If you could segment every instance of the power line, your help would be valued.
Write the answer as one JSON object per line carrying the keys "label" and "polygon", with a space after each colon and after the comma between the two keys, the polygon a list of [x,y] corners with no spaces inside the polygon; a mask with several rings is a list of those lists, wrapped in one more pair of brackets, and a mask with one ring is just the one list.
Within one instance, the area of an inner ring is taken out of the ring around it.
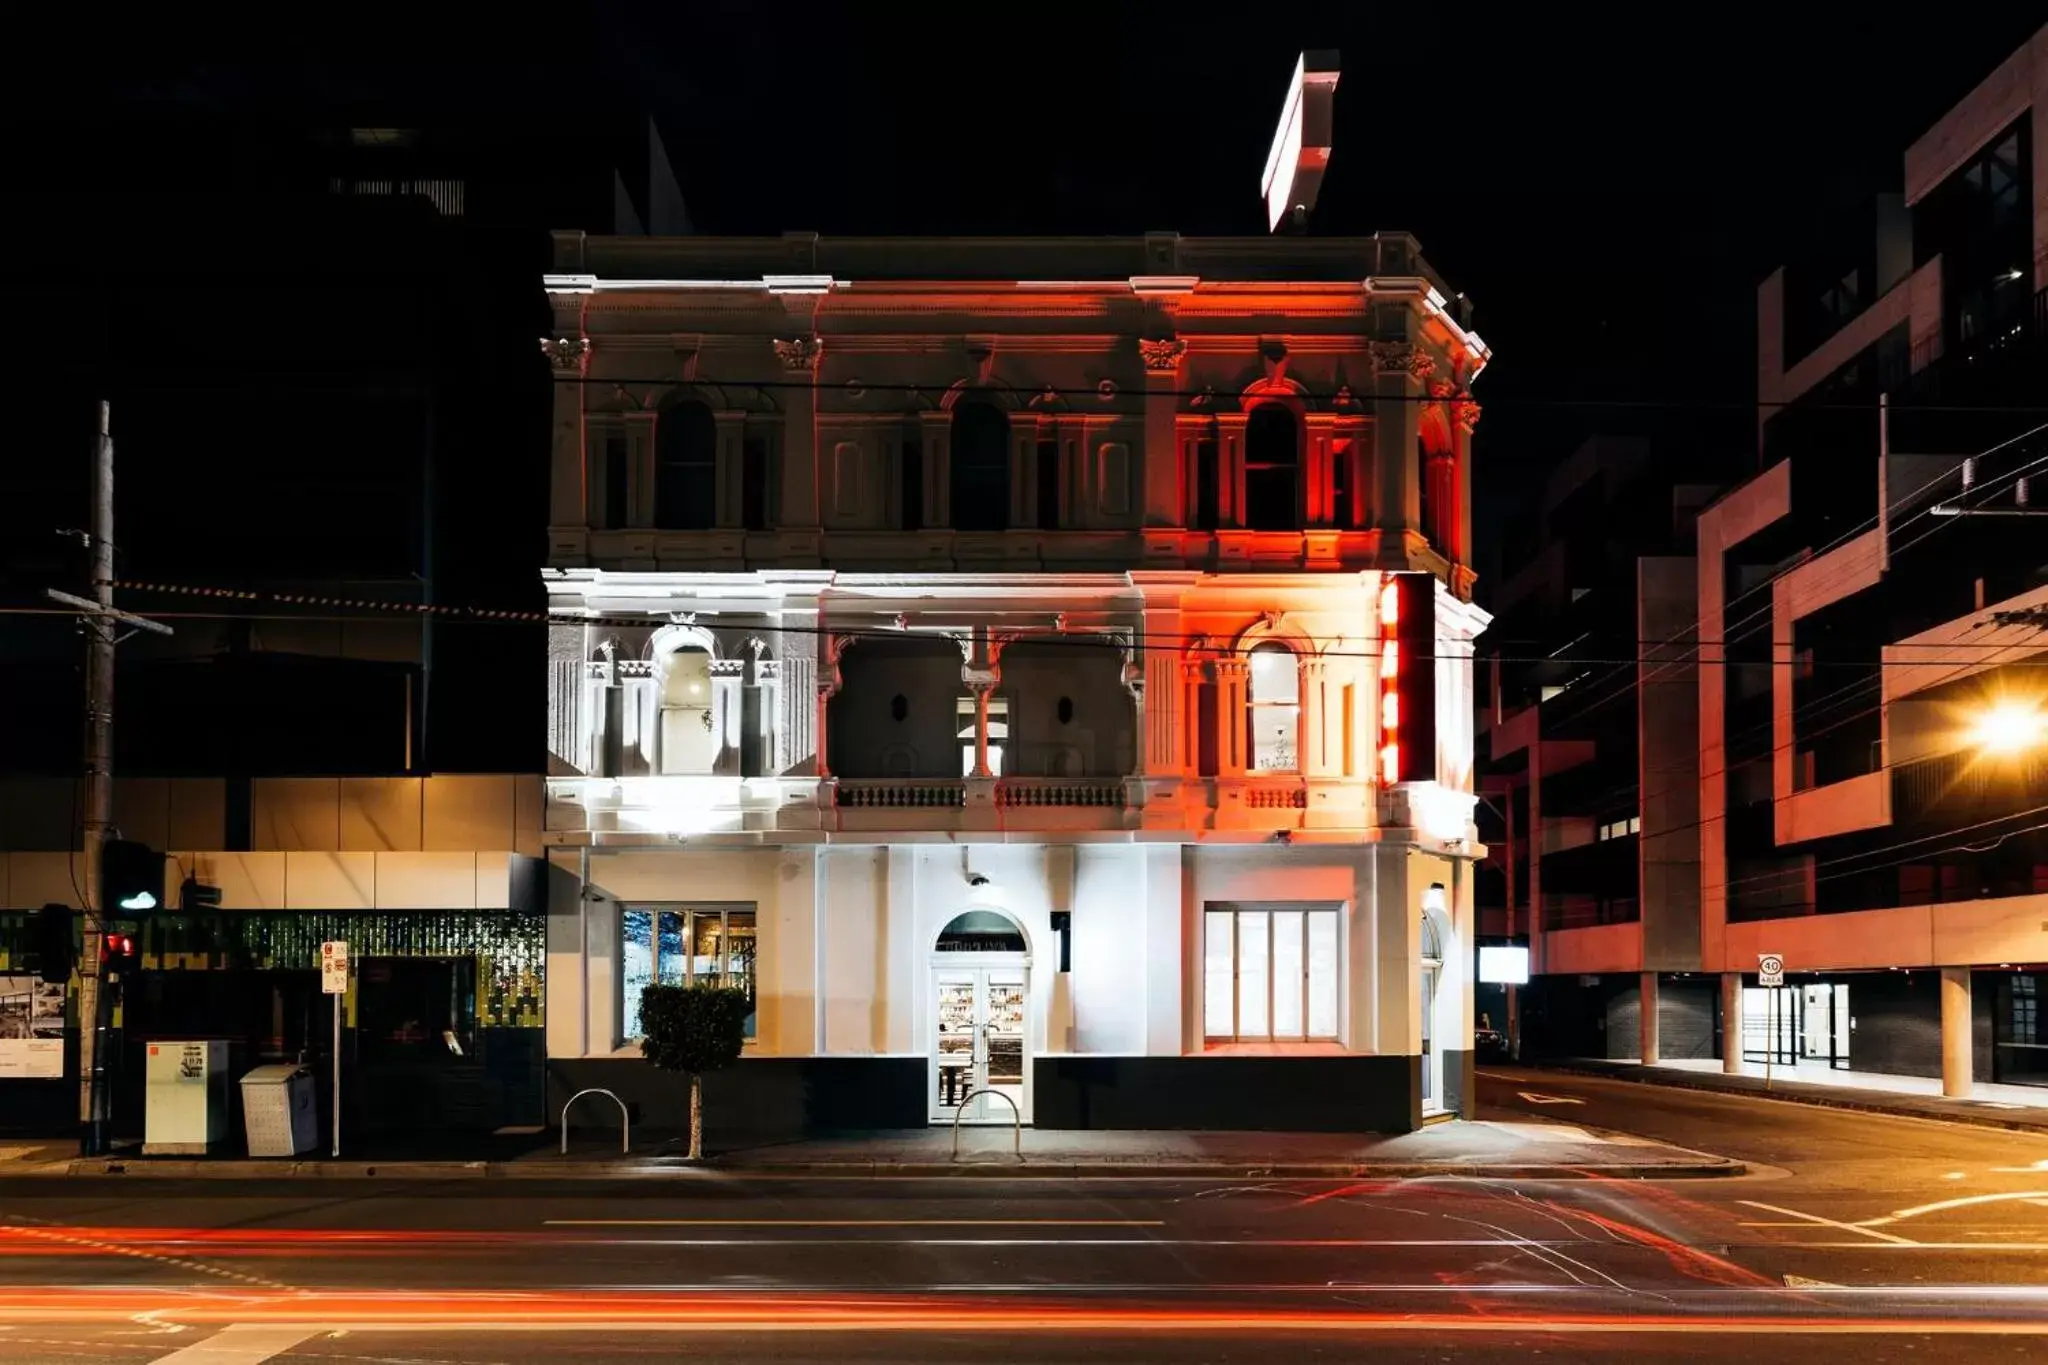
{"label": "power line", "polygon": [[[276,592],[263,590],[118,579],[112,585],[125,590],[167,595],[355,609],[374,614],[342,615],[314,612],[157,612],[167,618],[195,620],[356,623],[438,616],[455,624],[521,624],[638,629],[664,624],[672,612],[563,614],[523,609],[487,608]],[[1002,628],[1001,617],[1053,617],[1056,611],[997,612],[987,626],[1009,637],[1004,647],[1026,644],[1102,647],[1127,641],[1135,651],[1168,650],[1209,658],[1228,658],[1240,652],[1235,645],[1201,633],[1152,632],[1109,625],[1096,629],[1082,628],[1008,631]],[[858,640],[954,639],[973,628],[958,624],[918,626],[908,622],[901,628],[866,625],[808,625],[773,621],[774,609],[730,614],[771,619],[706,621],[704,626]],[[1327,649],[1312,658],[1378,661],[1378,651]],[[0,614],[61,615],[47,608],[0,607]],[[1649,659],[1581,658],[1573,662],[1628,665]],[[1454,651],[1415,657],[1471,662],[1473,655]],[[1999,652],[2023,647],[2019,642],[1964,646]],[[1513,662],[1544,662],[1554,656],[1489,656]],[[2020,666],[2048,668],[2048,659],[2012,661]],[[1856,661],[1839,661],[1841,667],[1868,667]],[[1950,650],[1956,646],[1926,646]]]}
{"label": "power line", "polygon": [[[846,391],[850,393],[898,393],[938,398],[953,386],[851,379],[835,384],[785,379],[684,377],[679,374],[636,376],[555,374],[553,383],[623,390],[637,386],[667,389]],[[1800,407],[1804,411],[1840,411],[1875,414],[1879,404],[1755,399],[1638,399],[1591,397],[1490,397],[1487,406],[1743,412],[1764,408]],[[1184,389],[1131,388],[1046,384],[1026,387],[1004,385],[972,387],[967,392],[984,394],[997,387],[1025,402],[1037,396],[1080,397],[1105,407],[1124,397],[1139,399],[1154,396],[1236,403],[1238,395],[1218,388]],[[1321,393],[1310,391],[1305,395],[1316,402],[1354,404],[1363,411],[1381,400],[1415,403],[1477,403],[1478,395],[1383,394],[1344,386]],[[1907,413],[1996,413],[2048,415],[2048,404],[1950,404],[1902,405],[1893,411]]]}

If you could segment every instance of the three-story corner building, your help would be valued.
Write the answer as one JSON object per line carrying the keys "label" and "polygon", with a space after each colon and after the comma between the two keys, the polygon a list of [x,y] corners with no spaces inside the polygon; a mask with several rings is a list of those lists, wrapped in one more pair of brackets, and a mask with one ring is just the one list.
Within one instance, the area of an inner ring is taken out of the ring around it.
{"label": "three-story corner building", "polygon": [[1403,1129],[1469,1105],[1472,815],[1470,651],[1487,618],[1469,600],[1471,384],[1488,353],[1405,234],[1356,239],[613,239],[561,234],[549,286],[556,329],[542,344],[557,374],[551,511],[548,1046],[555,1096],[604,1085],[664,1122],[683,1092],[638,1059],[638,1000],[651,982],[725,981],[754,992],[746,1056],[710,1081],[710,1121],[765,1133],[978,1120],[1076,1127]]}

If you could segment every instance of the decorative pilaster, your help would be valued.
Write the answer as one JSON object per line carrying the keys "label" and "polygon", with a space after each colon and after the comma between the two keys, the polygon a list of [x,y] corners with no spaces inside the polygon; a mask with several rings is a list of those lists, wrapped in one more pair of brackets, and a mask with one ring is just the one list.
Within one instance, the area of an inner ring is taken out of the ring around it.
{"label": "decorative pilaster", "polygon": [[820,525],[819,468],[816,422],[816,385],[822,358],[822,340],[817,335],[774,340],[774,353],[789,382],[782,394],[784,433],[780,514],[770,513],[774,525],[795,528],[811,528]]}
{"label": "decorative pilaster", "polygon": [[1323,658],[1310,656],[1300,659],[1298,667],[1300,702],[1300,766],[1303,777],[1327,777],[1331,771],[1327,750],[1327,664]]}
{"label": "decorative pilaster", "polygon": [[1421,491],[1417,458],[1420,410],[1424,384],[1436,365],[1433,357],[1412,338],[1415,320],[1405,307],[1385,309],[1403,335],[1371,342],[1374,367],[1377,497],[1376,513],[1383,535],[1382,555],[1405,566],[1405,534],[1420,531]]}
{"label": "decorative pilaster", "polygon": [[1245,442],[1248,414],[1238,411],[1218,413],[1216,417],[1217,452],[1217,488],[1218,492],[1217,523],[1219,528],[1237,528],[1243,525],[1243,503]]}
{"label": "decorative pilaster", "polygon": [[741,770],[741,719],[743,711],[741,694],[746,665],[743,659],[714,659],[709,664],[712,698],[713,733],[717,736],[718,746],[714,759],[713,772],[722,776],[737,776]]}
{"label": "decorative pilaster", "polygon": [[1247,771],[1251,758],[1247,750],[1247,709],[1249,664],[1242,656],[1232,655],[1216,659],[1214,664],[1217,687],[1217,711],[1219,776],[1241,778]]}
{"label": "decorative pilaster", "polygon": [[[550,367],[553,383],[553,413],[550,494],[550,526],[561,532],[577,532],[573,539],[585,545],[590,524],[590,472],[584,427],[584,383],[591,352],[590,339],[580,334],[540,337],[539,346]],[[567,546],[558,544],[550,549],[556,553]]]}
{"label": "decorative pilaster", "polygon": [[715,515],[713,523],[718,528],[737,528],[745,525],[743,512],[745,412],[726,411],[714,413],[716,433]]}
{"label": "decorative pilaster", "polygon": [[760,696],[759,721],[761,728],[761,751],[768,776],[780,776],[789,768],[788,741],[783,719],[782,694],[782,661],[764,656],[765,645],[758,640],[749,642],[755,650],[754,677]]}
{"label": "decorative pilaster", "polygon": [[1144,434],[1141,458],[1142,526],[1172,527],[1182,525],[1186,501],[1181,482],[1182,461],[1177,438],[1178,395],[1187,345],[1176,338],[1142,339],[1137,344],[1145,373]]}

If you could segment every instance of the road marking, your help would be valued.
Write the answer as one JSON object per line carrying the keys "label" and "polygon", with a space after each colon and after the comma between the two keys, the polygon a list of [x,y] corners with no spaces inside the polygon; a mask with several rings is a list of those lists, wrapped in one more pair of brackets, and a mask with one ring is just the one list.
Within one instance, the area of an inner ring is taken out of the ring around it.
{"label": "road marking", "polygon": [[1748,1200],[1738,1201],[1749,1207],[1802,1220],[1808,1224],[1824,1226],[1862,1235],[1873,1239],[1896,1244],[1911,1245],[1911,1239],[1881,1232],[1862,1226],[1830,1219],[1796,1210]]}
{"label": "road marking", "polygon": [[320,1331],[318,1326],[231,1324],[207,1339],[158,1358],[152,1365],[258,1365],[297,1346]]}
{"label": "road marking", "polygon": [[1578,1097],[1556,1096],[1527,1091],[1518,1091],[1518,1095],[1523,1101],[1538,1105],[1582,1105],[1586,1102]]}
{"label": "road marking", "polygon": [[1107,1227],[1125,1228],[1165,1226],[1164,1220],[1098,1219],[554,1219],[544,1220],[542,1226],[581,1227],[774,1228],[1010,1228],[1017,1227],[1080,1228]]}
{"label": "road marking", "polygon": [[2031,1202],[2048,1199],[2048,1191],[1989,1194],[1965,1197],[1928,1204],[1894,1212],[1888,1216],[1867,1220],[1854,1226],[1872,1228],[1887,1225],[1928,1214],[1957,1208],[2005,1202]]}
{"label": "road marking", "polygon": [[1844,1286],[1834,1283],[1786,1273],[1783,1278],[1786,1287],[1793,1289],[1826,1290],[1842,1290]]}
{"label": "road marking", "polygon": [[2048,1172],[2048,1158],[2025,1167],[2002,1167],[1990,1168],[1992,1173],[2034,1174]]}

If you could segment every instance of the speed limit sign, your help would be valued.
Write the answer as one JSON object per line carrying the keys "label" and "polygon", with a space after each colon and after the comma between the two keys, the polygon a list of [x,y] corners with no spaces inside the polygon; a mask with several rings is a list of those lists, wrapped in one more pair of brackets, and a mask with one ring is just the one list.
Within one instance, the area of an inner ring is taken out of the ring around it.
{"label": "speed limit sign", "polygon": [[1781,955],[1773,953],[1759,954],[1759,986],[1764,987],[1779,987],[1783,985],[1784,962]]}

